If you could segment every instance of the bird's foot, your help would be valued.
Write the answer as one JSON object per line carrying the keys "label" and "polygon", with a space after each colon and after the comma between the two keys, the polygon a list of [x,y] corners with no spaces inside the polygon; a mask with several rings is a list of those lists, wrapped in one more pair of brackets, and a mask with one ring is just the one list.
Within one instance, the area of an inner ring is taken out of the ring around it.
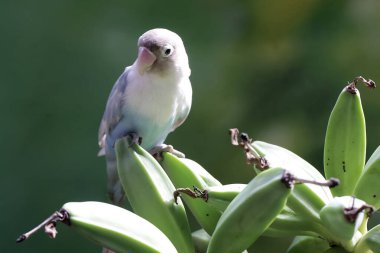
{"label": "bird's foot", "polygon": [[160,145],[155,147],[149,151],[157,160],[162,160],[162,152],[168,152],[180,158],[185,158],[185,154],[175,149],[174,149],[172,145],[162,144]]}
{"label": "bird's foot", "polygon": [[130,132],[124,135],[126,136],[124,137],[128,138],[130,145],[134,144],[138,144],[141,145],[142,141],[142,137],[140,137],[137,133],[133,132]]}

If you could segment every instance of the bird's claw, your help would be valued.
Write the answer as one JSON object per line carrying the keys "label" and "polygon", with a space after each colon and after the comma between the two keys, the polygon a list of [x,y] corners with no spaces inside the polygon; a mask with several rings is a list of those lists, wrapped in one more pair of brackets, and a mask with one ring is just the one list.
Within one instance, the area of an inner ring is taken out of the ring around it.
{"label": "bird's claw", "polygon": [[130,145],[135,144],[141,145],[142,141],[142,137],[140,137],[137,133],[133,132],[130,132],[125,135],[126,138],[128,138]]}
{"label": "bird's claw", "polygon": [[175,149],[174,149],[172,145],[162,144],[160,145],[155,147],[149,151],[157,160],[162,160],[162,152],[168,152],[180,158],[185,158],[185,154]]}

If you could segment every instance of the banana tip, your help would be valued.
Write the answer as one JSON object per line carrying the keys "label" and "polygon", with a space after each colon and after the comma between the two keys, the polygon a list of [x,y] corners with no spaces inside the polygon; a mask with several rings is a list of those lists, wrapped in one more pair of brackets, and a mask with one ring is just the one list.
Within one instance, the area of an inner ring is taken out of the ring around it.
{"label": "banana tip", "polygon": [[329,187],[332,188],[333,188],[339,185],[340,184],[340,180],[336,178],[330,178],[329,180],[330,184]]}

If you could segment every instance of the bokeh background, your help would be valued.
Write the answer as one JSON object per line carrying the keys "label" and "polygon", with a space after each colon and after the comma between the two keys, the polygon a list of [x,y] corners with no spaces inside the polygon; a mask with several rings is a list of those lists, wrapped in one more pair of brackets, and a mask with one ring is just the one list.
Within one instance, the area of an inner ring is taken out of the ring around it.
{"label": "bokeh background", "polygon": [[[0,211],[1,252],[99,252],[99,247],[77,235],[64,226],[59,226],[59,234],[56,240],[50,240],[41,232],[23,244],[16,245],[15,238],[41,221],[66,202],[92,200],[106,201],[106,179],[104,158],[97,158],[97,130],[109,91],[123,69],[135,60],[137,38],[146,30],[157,27],[165,27],[177,32],[184,40],[190,60],[194,95],[192,111],[185,124],[169,137],[167,142],[186,153],[187,157],[199,162],[224,183],[248,182],[254,173],[245,163],[242,152],[231,146],[226,130],[235,126],[248,133],[254,138],[283,146],[297,153],[321,170],[325,129],[330,112],[343,86],[357,75],[362,75],[380,83],[380,2],[376,0],[339,0],[329,1],[307,0],[284,0],[280,1],[262,0],[240,1],[226,0],[163,1],[149,0],[142,1],[102,0],[87,1],[67,0],[1,0],[0,5],[0,110],[1,114],[0,143],[1,192]],[[380,144],[380,90],[370,91],[360,86],[367,121],[368,155]],[[275,239],[276,244],[287,243]]]}

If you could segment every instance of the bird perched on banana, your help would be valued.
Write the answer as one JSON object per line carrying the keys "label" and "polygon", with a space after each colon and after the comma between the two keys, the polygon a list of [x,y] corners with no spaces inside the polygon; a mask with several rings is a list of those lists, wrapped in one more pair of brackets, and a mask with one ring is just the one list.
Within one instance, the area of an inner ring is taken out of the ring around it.
{"label": "bird perched on banana", "polygon": [[119,180],[116,167],[115,142],[126,135],[132,136],[135,141],[141,139],[141,146],[152,153],[162,148],[169,147],[164,142],[169,133],[173,131],[184,122],[189,113],[192,100],[192,90],[189,78],[191,71],[189,67],[187,54],[181,38],[175,33],[166,29],[159,28],[146,31],[138,40],[138,56],[134,63],[125,69],[114,85],[110,93],[103,117],[100,124],[98,140],[101,149],[98,155],[105,155],[107,164],[108,190],[111,201],[116,204],[120,204],[125,196]]}

